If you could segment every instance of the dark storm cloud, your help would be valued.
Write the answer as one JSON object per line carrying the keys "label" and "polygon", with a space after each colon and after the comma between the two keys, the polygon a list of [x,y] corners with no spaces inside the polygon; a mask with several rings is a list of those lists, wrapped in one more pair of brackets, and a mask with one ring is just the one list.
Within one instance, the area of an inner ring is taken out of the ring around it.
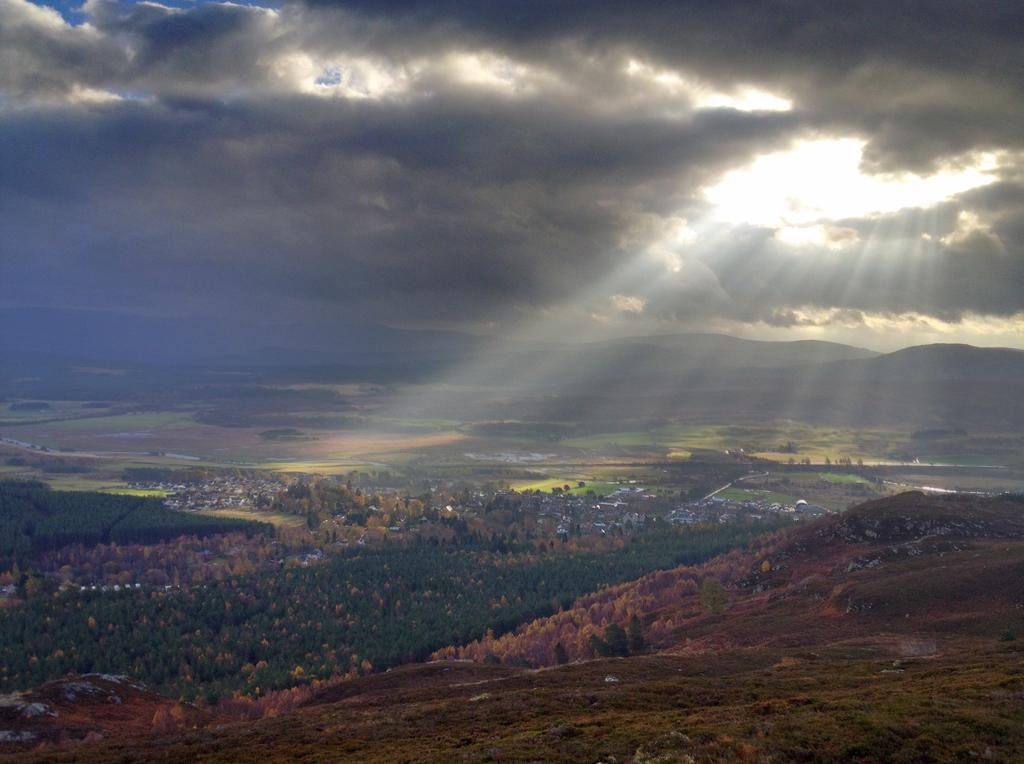
{"label": "dark storm cloud", "polygon": [[[403,105],[284,97],[260,102],[117,105],[63,118],[33,114],[9,118],[0,128],[9,168],[5,195],[12,226],[8,233],[26,253],[25,265],[48,283],[106,281],[111,289],[148,278],[161,285],[246,291],[271,285],[277,293],[340,301],[364,301],[398,317],[425,301],[451,318],[487,311],[499,300],[539,304],[566,297],[582,280],[632,253],[619,240],[631,231],[643,239],[644,210],[656,210],[682,200],[677,176],[688,164],[758,144],[787,124],[785,118],[759,120],[711,115],[688,126],[615,120],[603,126],[562,116],[538,124],[515,103],[492,105],[434,100],[413,110]],[[39,199],[61,204],[64,225],[49,225],[52,209]],[[380,296],[396,295],[397,302],[382,303]]]}
{"label": "dark storm cloud", "polygon": [[[719,233],[714,247],[680,246],[684,266],[668,278],[651,271],[646,285],[607,289],[644,297],[627,314],[692,323],[706,317],[799,326],[813,306],[854,322],[859,312],[915,312],[955,320],[967,311],[1006,316],[1024,310],[1024,209],[1016,154],[1024,142],[1019,8],[1013,3],[846,4],[841,14],[822,3],[293,3],[276,10],[212,3],[185,10],[91,0],[84,8],[87,25],[72,29],[54,14],[19,0],[0,0],[0,214],[3,220],[0,300],[16,304],[120,305],[171,313],[182,306],[264,314],[304,309],[402,322],[504,319],[559,304],[663,241],[677,216],[696,222],[708,209],[699,189],[753,157],[809,135],[856,135],[866,140],[865,162],[872,169],[929,169],[971,151],[1001,151],[1003,180],[935,208],[834,223],[857,233],[859,243],[839,249],[785,247],[769,229],[739,226]],[[793,100],[791,112],[697,108],[700,92],[736,93],[746,85]],[[625,68],[631,59],[646,72],[680,77],[631,76]]]}
{"label": "dark storm cloud", "polygon": [[480,42],[531,58],[546,59],[566,40],[599,57],[610,51],[626,52],[699,73],[725,87],[737,81],[752,81],[779,87],[796,96],[807,119],[819,125],[862,129],[871,139],[868,155],[887,168],[926,164],[937,157],[985,145],[1022,146],[1024,62],[1019,41],[1024,31],[1024,6],[1014,2],[992,1],[966,4],[954,0],[844,3],[841,9],[813,0],[716,0],[556,3],[523,0],[504,3],[434,2],[407,0],[338,2],[313,0],[312,7],[390,18],[396,30],[460,29]]}

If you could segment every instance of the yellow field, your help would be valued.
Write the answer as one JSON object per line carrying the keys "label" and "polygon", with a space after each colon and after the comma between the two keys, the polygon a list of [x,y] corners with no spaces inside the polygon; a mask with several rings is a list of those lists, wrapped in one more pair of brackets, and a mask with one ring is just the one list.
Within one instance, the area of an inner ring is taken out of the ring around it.
{"label": "yellow field", "polygon": [[587,477],[577,476],[570,478],[552,478],[540,480],[524,480],[510,481],[509,486],[517,491],[530,490],[532,491],[537,490],[547,492],[556,487],[563,487],[568,484],[572,488],[576,487],[579,480],[587,480]]}
{"label": "yellow field", "polygon": [[353,471],[363,471],[380,469],[382,465],[355,460],[339,459],[337,460],[307,460],[262,462],[251,466],[256,468],[280,472],[291,472],[295,473],[333,475],[344,474]]}
{"label": "yellow field", "polygon": [[35,477],[49,485],[53,490],[76,491],[119,492],[129,490],[126,482],[113,479],[106,479],[73,474],[58,475],[41,474]]}
{"label": "yellow field", "polygon": [[226,508],[211,511],[218,516],[270,523],[276,526],[297,528],[305,525],[305,520],[299,516],[245,508]]}

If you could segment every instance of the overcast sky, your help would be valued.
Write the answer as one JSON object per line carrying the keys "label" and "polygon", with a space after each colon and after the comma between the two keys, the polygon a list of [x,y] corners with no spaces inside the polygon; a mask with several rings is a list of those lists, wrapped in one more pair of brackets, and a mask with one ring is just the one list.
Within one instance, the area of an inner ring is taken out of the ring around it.
{"label": "overcast sky", "polygon": [[254,320],[368,321],[519,335],[721,331],[754,338],[824,338],[882,349],[935,340],[1024,346],[1024,6],[1018,2],[724,2],[376,1],[257,4],[61,1],[55,6],[0,0],[0,306],[100,308],[160,316],[250,317]]}

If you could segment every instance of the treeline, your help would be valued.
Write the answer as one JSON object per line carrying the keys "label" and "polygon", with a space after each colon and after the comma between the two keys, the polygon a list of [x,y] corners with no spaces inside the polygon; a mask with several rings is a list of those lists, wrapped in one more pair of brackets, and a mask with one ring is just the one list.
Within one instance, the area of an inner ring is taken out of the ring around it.
{"label": "treeline", "polygon": [[761,527],[715,527],[668,529],[637,538],[616,550],[603,553],[497,553],[482,549],[449,550],[429,545],[387,548],[328,560],[319,565],[256,573],[171,591],[141,589],[118,593],[68,592],[32,597],[20,607],[0,610],[0,692],[23,688],[76,671],[127,674],[191,700],[199,694],[212,702],[237,690],[250,695],[329,677],[422,659],[441,647],[508,631],[522,623],[568,606],[579,596],[656,570],[701,561],[748,541]]}
{"label": "treeline", "polygon": [[32,570],[73,586],[108,586],[134,584],[177,587],[223,580],[234,575],[248,574],[260,569],[278,568],[281,564],[298,565],[299,555],[311,549],[307,536],[298,529],[284,529],[273,536],[269,534],[223,533],[202,537],[185,535],[157,543],[143,544],[100,544],[89,546],[76,544],[43,553],[33,560]]}
{"label": "treeline", "polygon": [[103,543],[152,543],[183,535],[203,536],[234,531],[258,531],[269,529],[268,525],[230,518],[218,518],[168,510],[159,499],[91,492],[72,492],[54,491],[44,484],[37,482],[0,481],[0,573],[17,566],[23,569],[40,553],[73,544],[93,545]]}
{"label": "treeline", "polygon": [[586,594],[553,615],[533,620],[504,635],[487,632],[484,637],[460,647],[450,646],[434,653],[432,658],[468,660],[537,667],[596,657],[620,656],[671,646],[679,637],[679,629],[691,618],[703,612],[717,613],[727,606],[728,594],[723,582],[732,585],[750,575],[752,568],[787,538],[785,531],[760,536],[754,544],[735,548],[699,564],[692,560],[673,569],[655,571],[631,581]]}

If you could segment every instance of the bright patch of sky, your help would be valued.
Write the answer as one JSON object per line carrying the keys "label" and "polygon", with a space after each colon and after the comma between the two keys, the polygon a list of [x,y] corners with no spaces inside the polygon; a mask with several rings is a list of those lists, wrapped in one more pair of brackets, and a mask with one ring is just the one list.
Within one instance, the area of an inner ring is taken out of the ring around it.
{"label": "bright patch of sky", "polygon": [[644,83],[655,85],[669,95],[689,98],[696,109],[731,109],[741,111],[790,111],[794,102],[783,96],[746,84],[740,84],[727,90],[723,90],[668,69],[658,69],[651,65],[636,59],[631,59],[626,63],[625,71],[628,76]]}
{"label": "bright patch of sky", "polygon": [[[736,225],[744,224],[782,229],[850,218],[867,217],[908,208],[929,207],[971,189],[994,182],[997,160],[990,154],[980,155],[928,175],[910,173],[868,174],[860,168],[866,141],[855,138],[829,138],[799,141],[792,149],[760,156],[747,166],[729,172],[716,184],[704,189],[704,196],[714,207],[712,215],[715,220]],[[800,238],[794,232],[789,239]]]}

